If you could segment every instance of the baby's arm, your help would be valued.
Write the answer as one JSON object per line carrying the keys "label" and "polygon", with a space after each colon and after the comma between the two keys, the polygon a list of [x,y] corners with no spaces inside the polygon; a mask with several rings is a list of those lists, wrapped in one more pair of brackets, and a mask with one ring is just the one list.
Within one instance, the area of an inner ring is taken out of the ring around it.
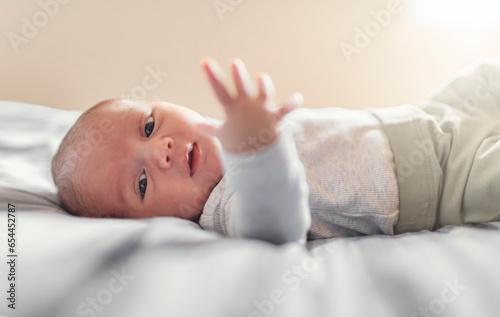
{"label": "baby's arm", "polygon": [[308,190],[304,168],[299,159],[293,138],[289,134],[280,133],[276,144],[269,148],[254,155],[239,155],[224,151],[224,158],[229,174],[229,186],[235,189],[235,196],[231,207],[230,226],[238,236],[263,240],[278,244],[293,241],[297,241],[306,234],[310,224],[310,216],[308,202]]}
{"label": "baby's arm", "polygon": [[277,109],[268,109],[273,104],[274,90],[271,79],[266,75],[259,76],[259,96],[253,97],[251,82],[242,61],[236,60],[233,64],[233,71],[237,92],[237,96],[231,96],[223,83],[222,74],[215,61],[205,60],[204,67],[211,83],[226,112],[227,119],[222,126],[218,128],[211,125],[200,125],[201,129],[219,138],[224,148],[224,157],[229,183],[235,190],[234,200],[231,207],[230,227],[239,237],[259,239],[278,244],[303,240],[309,228],[311,222],[308,204],[308,192],[303,165],[298,158],[296,147],[291,136],[279,131],[278,124],[285,114],[294,109],[301,103],[300,98],[294,98],[282,107]]}

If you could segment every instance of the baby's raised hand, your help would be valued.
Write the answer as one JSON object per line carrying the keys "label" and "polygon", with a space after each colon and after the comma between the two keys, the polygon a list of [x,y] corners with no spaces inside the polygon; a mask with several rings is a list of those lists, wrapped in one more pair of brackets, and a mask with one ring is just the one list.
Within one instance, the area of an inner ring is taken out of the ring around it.
{"label": "baby's raised hand", "polygon": [[272,145],[278,136],[278,124],[287,113],[297,108],[303,101],[302,93],[294,93],[281,107],[275,108],[274,95],[274,86],[270,77],[266,74],[260,74],[258,78],[258,93],[255,94],[252,82],[243,62],[238,59],[233,60],[232,65],[233,76],[237,94],[231,95],[224,81],[224,75],[216,61],[210,58],[205,58],[202,63],[211,85],[225,112],[226,119],[223,125],[219,126],[208,124],[197,124],[199,129],[211,135],[218,137],[225,149],[230,152],[241,154],[245,154],[262,151]]}

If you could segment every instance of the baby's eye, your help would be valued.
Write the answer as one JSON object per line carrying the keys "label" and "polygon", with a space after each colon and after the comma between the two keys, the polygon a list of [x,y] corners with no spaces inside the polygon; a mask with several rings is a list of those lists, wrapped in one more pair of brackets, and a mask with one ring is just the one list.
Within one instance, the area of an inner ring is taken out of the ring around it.
{"label": "baby's eye", "polygon": [[142,196],[144,197],[144,196],[146,192],[147,184],[147,180],[145,172],[144,172],[140,175],[139,182],[139,189]]}
{"label": "baby's eye", "polygon": [[149,137],[153,131],[155,125],[153,117],[149,117],[145,126],[144,133],[145,131],[146,137]]}

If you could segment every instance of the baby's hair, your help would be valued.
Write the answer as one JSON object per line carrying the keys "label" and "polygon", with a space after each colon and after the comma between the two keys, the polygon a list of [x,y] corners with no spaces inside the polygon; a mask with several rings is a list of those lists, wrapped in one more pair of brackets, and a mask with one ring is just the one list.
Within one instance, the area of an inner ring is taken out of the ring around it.
{"label": "baby's hair", "polygon": [[52,177],[58,189],[61,200],[61,205],[70,215],[103,218],[124,218],[123,212],[111,211],[105,211],[101,208],[96,208],[90,205],[91,197],[83,197],[82,192],[82,188],[78,182],[78,170],[83,162],[90,152],[87,139],[92,139],[92,131],[88,132],[88,126],[97,116],[97,111],[113,105],[117,99],[108,99],[100,102],[82,113],[77,120],[64,137],[56,153],[52,159],[51,168]]}

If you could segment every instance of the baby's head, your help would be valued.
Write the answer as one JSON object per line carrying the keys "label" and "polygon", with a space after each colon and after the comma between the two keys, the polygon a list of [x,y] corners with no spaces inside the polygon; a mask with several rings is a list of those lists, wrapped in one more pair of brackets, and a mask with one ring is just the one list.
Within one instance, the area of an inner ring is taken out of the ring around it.
{"label": "baby's head", "polygon": [[192,220],[197,220],[211,192],[223,176],[223,165],[220,157],[221,145],[219,140],[200,131],[195,127],[196,123],[208,121],[202,115],[188,108],[162,101],[140,101],[121,99],[112,99],[103,101],[84,112],[65,136],[52,162],[52,175],[59,190],[62,204],[71,214],[92,217],[144,218],[158,216],[172,216]]}

